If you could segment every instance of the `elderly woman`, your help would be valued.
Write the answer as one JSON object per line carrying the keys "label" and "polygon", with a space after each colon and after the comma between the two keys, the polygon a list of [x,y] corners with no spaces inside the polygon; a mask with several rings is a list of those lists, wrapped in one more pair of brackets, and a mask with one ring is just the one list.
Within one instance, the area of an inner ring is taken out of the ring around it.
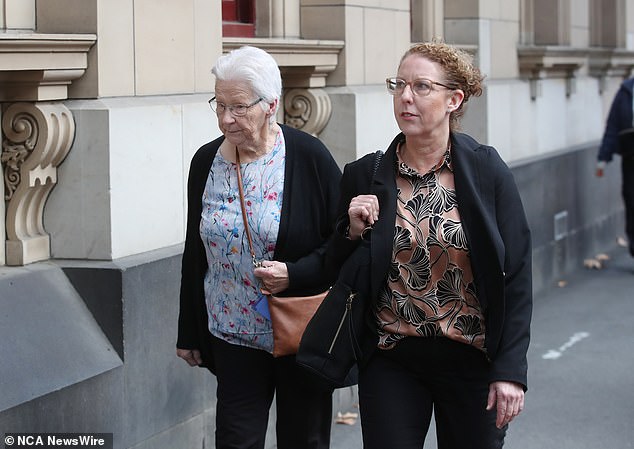
{"label": "elderly woman", "polygon": [[364,449],[421,449],[434,411],[439,449],[489,449],[502,447],[507,425],[523,409],[527,378],[527,354],[532,305],[530,232],[513,176],[496,151],[455,130],[467,99],[481,93],[482,76],[468,55],[445,43],[427,43],[413,46],[402,57],[396,76],[386,79],[388,92],[393,96],[394,115],[401,131],[388,147],[372,179],[373,154],[345,166],[341,185],[342,199],[333,242],[328,251],[329,261],[343,261],[362,240],[369,239],[372,255],[370,281],[374,294],[369,311],[371,349],[360,365],[359,392]]}
{"label": "elderly woman", "polygon": [[[301,296],[323,292],[328,286],[319,276],[326,243],[333,229],[341,172],[328,150],[317,138],[275,122],[281,94],[281,78],[278,66],[268,52],[252,47],[243,47],[220,57],[211,71],[216,77],[215,96],[209,101],[223,135],[200,148],[192,159],[188,183],[188,211],[185,247],[183,255],[177,354],[190,365],[207,367],[217,378],[216,448],[249,449],[264,448],[270,406],[275,393],[277,421],[276,429],[277,447],[281,449],[323,449],[329,447],[333,393],[314,386],[295,362],[295,356],[272,357],[273,339],[264,293]],[[238,185],[238,169],[241,173],[246,218],[252,239],[253,256],[264,265],[255,269],[245,228]]]}

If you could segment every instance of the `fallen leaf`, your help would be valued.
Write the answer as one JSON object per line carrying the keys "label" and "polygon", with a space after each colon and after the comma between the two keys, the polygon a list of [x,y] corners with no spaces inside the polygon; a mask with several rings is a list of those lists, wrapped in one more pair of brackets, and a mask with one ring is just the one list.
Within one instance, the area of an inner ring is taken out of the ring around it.
{"label": "fallen leaf", "polygon": [[336,424],[340,424],[353,425],[355,424],[358,417],[357,413],[348,412],[344,413],[338,412],[335,421]]}
{"label": "fallen leaf", "polygon": [[602,253],[595,255],[595,259],[601,261],[606,261],[610,259],[610,256],[606,254]]}
{"label": "fallen leaf", "polygon": [[627,240],[622,237],[617,237],[617,244],[622,247],[627,247],[628,245],[628,244]]}
{"label": "fallen leaf", "polygon": [[585,268],[594,269],[601,269],[602,267],[602,262],[596,259],[585,259],[584,262],[584,266]]}
{"label": "fallen leaf", "polygon": [[558,281],[557,286],[560,288],[566,287],[567,285],[567,281],[563,280],[559,280],[561,281]]}

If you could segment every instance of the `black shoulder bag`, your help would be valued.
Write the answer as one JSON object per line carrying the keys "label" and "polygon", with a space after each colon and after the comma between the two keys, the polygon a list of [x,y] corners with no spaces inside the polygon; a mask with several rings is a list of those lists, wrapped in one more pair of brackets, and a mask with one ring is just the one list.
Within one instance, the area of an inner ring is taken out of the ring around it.
{"label": "black shoulder bag", "polygon": [[[369,240],[362,240],[342,265],[336,281],[308,324],[302,337],[296,359],[297,363],[311,372],[326,388],[336,388],[355,384],[357,380],[356,364],[363,359],[363,354],[369,349],[367,344],[373,340],[365,338],[370,330],[365,322],[371,295],[370,284],[371,257]],[[383,154],[379,149],[375,154],[372,180]],[[370,193],[372,189],[371,180]]]}

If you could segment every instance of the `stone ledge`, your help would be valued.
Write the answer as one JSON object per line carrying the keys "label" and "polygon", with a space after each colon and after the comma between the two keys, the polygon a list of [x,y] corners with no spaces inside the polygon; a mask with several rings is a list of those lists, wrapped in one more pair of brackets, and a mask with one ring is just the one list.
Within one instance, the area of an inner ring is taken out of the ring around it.
{"label": "stone ledge", "polygon": [[599,93],[603,93],[605,86],[605,80],[609,77],[619,77],[624,79],[629,77],[634,67],[634,51],[630,50],[615,48],[591,48],[589,54],[589,75],[599,79]]}
{"label": "stone ledge", "polygon": [[541,95],[541,85],[540,81],[543,79],[564,78],[566,82],[566,98],[576,92],[576,81],[577,71],[583,67],[587,67],[588,61],[588,50],[562,46],[519,46],[517,50],[518,52],[519,70],[521,75],[529,80],[530,84],[531,99],[534,100]]}
{"label": "stone ledge", "polygon": [[76,79],[83,75],[87,67],[87,54],[97,39],[96,35],[88,34],[49,34],[27,33],[0,33],[0,101],[32,101],[63,100],[67,98],[67,87]]}
{"label": "stone ledge", "polygon": [[588,50],[569,47],[557,46],[520,46],[518,49],[518,54],[520,73],[526,75],[530,78],[565,78],[574,76],[576,71],[583,66],[587,64],[588,58]]}
{"label": "stone ledge", "polygon": [[257,38],[223,38],[223,51],[227,52],[245,45],[251,45],[263,49],[272,55],[280,67],[285,88],[317,88],[326,86],[326,78],[338,65],[338,56],[344,45],[344,41],[332,40],[275,39]]}

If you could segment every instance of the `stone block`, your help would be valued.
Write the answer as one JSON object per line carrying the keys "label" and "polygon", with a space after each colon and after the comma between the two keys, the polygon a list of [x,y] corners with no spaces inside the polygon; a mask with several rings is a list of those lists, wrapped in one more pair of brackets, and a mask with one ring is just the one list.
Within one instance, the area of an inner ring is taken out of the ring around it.
{"label": "stone block", "polygon": [[121,366],[122,361],[75,290],[59,268],[52,264],[42,263],[20,268],[0,268],[0,308],[4,311],[0,316],[0,327],[2,334],[2,347],[0,371],[0,412],[45,395],[82,382]]}

